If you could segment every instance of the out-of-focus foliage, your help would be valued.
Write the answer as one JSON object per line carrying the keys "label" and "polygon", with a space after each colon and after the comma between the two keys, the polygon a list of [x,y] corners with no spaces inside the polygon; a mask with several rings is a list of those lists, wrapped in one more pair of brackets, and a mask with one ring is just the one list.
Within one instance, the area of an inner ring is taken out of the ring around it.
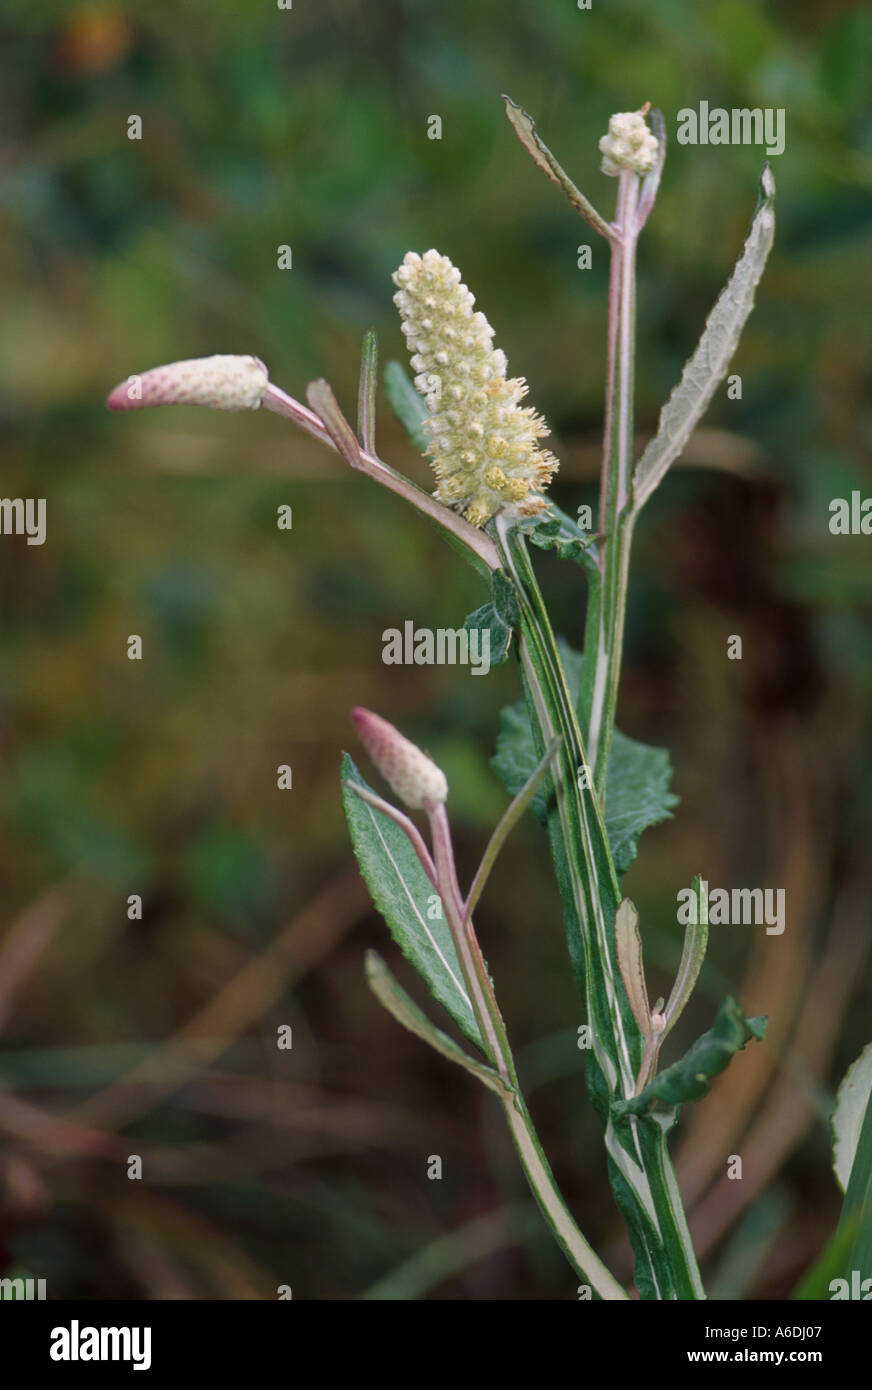
{"label": "out-of-focus foliage", "polygon": [[[475,680],[464,669],[384,666],[380,634],[403,623],[454,627],[488,595],[431,529],[273,415],[225,416],[185,409],[109,417],[101,401],[117,380],[162,361],[217,352],[257,353],[291,395],[324,375],[353,419],[362,331],[377,327],[383,361],[404,355],[389,276],[407,250],[435,246],[458,264],[554,431],[557,501],[569,514],[596,497],[607,271],[605,248],[529,161],[505,120],[501,92],[521,102],[569,173],[607,216],[615,193],[595,150],[610,114],[651,101],[664,112],[670,144],[661,192],[640,251],[637,429],[647,439],[741,245],[755,200],[761,149],[676,145],[676,114],[684,106],[785,107],[786,151],[777,160],[777,242],[736,361],[742,399],[719,393],[700,432],[640,523],[619,723],[629,735],[670,749],[682,805],[671,823],[649,833],[629,874],[649,960],[668,984],[680,951],[674,894],[699,871],[712,883],[786,886],[789,928],[780,939],[747,927],[713,932],[701,997],[668,1046],[693,1039],[728,986],[746,1010],[770,1013],[770,1041],[735,1060],[741,1100],[717,1086],[700,1108],[711,1134],[725,1115],[767,1154],[765,1089],[804,1078],[786,1112],[800,1130],[759,1197],[778,1213],[778,1247],[746,1261],[743,1294],[784,1295],[824,1244],[840,1208],[827,1163],[827,1092],[866,1041],[871,670],[869,537],[829,534],[829,500],[872,491],[868,279],[872,217],[872,123],[867,103],[872,14],[857,3],[657,0],[471,4],[466,0],[297,0],[291,10],[239,0],[62,3],[6,0],[0,97],[2,495],[47,498],[47,544],[0,537],[0,885],[0,966],[12,973],[14,938],[35,956],[3,1014],[0,1266],[46,1274],[51,1296],[272,1296],[282,1282],[306,1298],[355,1296],[433,1239],[524,1193],[495,1110],[379,1010],[363,981],[364,948],[389,946],[354,877],[336,784],[352,704],[377,708],[433,754],[447,771],[461,857],[469,876],[506,798],[489,767],[499,708],[518,696],[512,661]],[[580,1072],[577,1008],[540,831],[528,817],[478,910],[480,930],[545,1141],[581,1224],[600,1249],[619,1234]],[[228,1045],[159,1097],[143,1075],[101,1113],[99,1094],[278,941],[266,979],[246,975],[211,1027]],[[560,1257],[522,1221],[517,1244],[458,1263],[433,1296],[574,1296]],[[583,570],[536,552],[557,625],[576,646],[582,638]],[[118,1145],[76,1150],[69,1132],[52,1146],[21,1105],[73,1119]],[[379,396],[379,451],[422,482],[430,477]],[[685,1177],[722,1213],[721,1154],[703,1174],[700,1144],[685,1156]],[[834,1034],[791,1032],[814,987]],[[146,1155],[144,1182],[127,1180],[129,1152]],[[743,635],[743,661],[724,659],[732,633]],[[429,1154],[443,1156],[443,1181],[426,1180]],[[128,635],[143,637],[143,662],[127,661]],[[278,765],[293,766],[293,791],[277,790]],[[280,1024],[293,1026],[293,1051],[276,1050]],[[578,269],[578,245],[593,242],[593,269]],[[293,530],[277,530],[280,505],[293,506]],[[143,896],[142,921],[127,918],[131,894]],[[286,927],[320,893],[315,912]]]}

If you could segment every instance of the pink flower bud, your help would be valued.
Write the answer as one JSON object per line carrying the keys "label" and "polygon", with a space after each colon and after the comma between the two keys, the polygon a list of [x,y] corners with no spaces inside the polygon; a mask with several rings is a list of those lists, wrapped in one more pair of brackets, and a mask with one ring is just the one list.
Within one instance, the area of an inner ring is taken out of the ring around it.
{"label": "pink flower bud", "polygon": [[255,356],[215,355],[209,357],[185,360],[154,368],[144,373],[132,375],[112,391],[106,402],[108,409],[121,410],[175,404],[201,405],[225,411],[257,410],[269,383],[268,371],[262,361]]}
{"label": "pink flower bud", "polygon": [[379,716],[358,706],[352,712],[352,721],[373,763],[403,803],[411,809],[429,809],[446,800],[448,790],[446,778],[440,768],[415,745],[399,733],[395,727]]}

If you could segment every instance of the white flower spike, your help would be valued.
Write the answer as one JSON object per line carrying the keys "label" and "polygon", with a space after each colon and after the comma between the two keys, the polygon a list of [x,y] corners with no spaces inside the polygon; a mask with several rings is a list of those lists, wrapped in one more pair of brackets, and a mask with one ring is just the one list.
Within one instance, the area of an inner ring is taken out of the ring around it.
{"label": "white flower spike", "polygon": [[430,413],[423,426],[431,441],[428,451],[438,482],[434,497],[461,510],[468,521],[479,528],[504,507],[515,507],[520,515],[533,515],[544,507],[543,493],[559,464],[552,454],[540,448],[537,441],[549,432],[543,419],[533,409],[519,405],[528,388],[522,378],[506,379],[506,355],[490,343],[494,332],[483,313],[473,311],[474,299],[452,262],[432,248],[422,256],[410,251],[392,278],[399,288],[393,299],[401,314],[418,392],[424,397]]}

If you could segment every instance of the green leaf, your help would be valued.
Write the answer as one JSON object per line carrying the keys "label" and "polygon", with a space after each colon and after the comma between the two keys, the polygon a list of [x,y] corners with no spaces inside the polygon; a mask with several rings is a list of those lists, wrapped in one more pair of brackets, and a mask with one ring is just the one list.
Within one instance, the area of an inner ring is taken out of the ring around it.
{"label": "green leaf", "polygon": [[500,569],[491,573],[492,596],[490,601],[467,616],[464,622],[464,630],[488,631],[490,635],[489,643],[490,667],[504,663],[508,656],[513,628],[518,624],[518,612],[513,588],[504,573]]}
{"label": "green leaf", "polygon": [[607,223],[578,189],[537,134],[533,120],[523,108],[504,94],[506,114],[520,141],[538,167],[561,189],[577,212],[583,217],[604,237],[611,240],[612,232]]}
{"label": "green leaf", "polygon": [[616,1118],[643,1114],[656,1103],[667,1106],[679,1106],[689,1101],[701,1098],[707,1091],[713,1078],[725,1068],[734,1054],[753,1038],[759,1040],[763,1038],[767,1020],[762,1017],[747,1019],[733,998],[727,997],[721,1004],[714,1025],[693,1044],[684,1057],[661,1073],[634,1098],[616,1102],[613,1108]]}
{"label": "green leaf", "polygon": [[377,908],[385,920],[396,943],[426,983],[435,1000],[444,1007],[470,1041],[485,1050],[444,914],[434,920],[427,913],[435,892],[403,830],[385,814],[361,800],[346,783],[355,783],[371,791],[348,754],[342,756],[343,805],[360,870]]}
{"label": "green leaf", "polygon": [[509,579],[503,570],[497,569],[491,574],[492,599],[495,610],[500,618],[509,626],[513,628],[517,626],[519,621],[519,612],[514,588]]}
{"label": "green leaf", "polygon": [[336,448],[337,452],[353,467],[357,468],[360,458],[360,443],[344,415],[328,382],[323,379],[318,379],[308,384],[306,392],[308,402],[312,410],[319,416]]}
{"label": "green leaf", "polygon": [[833,1168],[842,1191],[847,1192],[859,1143],[865,1115],[872,1097],[872,1043],[870,1043],[848,1070],[839,1087],[831,1121],[833,1138]]}
{"label": "green leaf", "polygon": [[488,575],[496,566],[496,549],[487,535],[381,460],[365,455],[358,439],[344,415],[329,384],[323,378],[309,384],[306,392],[309,405],[322,422],[334,447],[351,467],[362,472],[409,502],[432,523],[436,525],[445,538],[481,573]]}
{"label": "green leaf", "polygon": [[662,113],[656,108],[650,111],[650,124],[658,145],[657,159],[653,168],[644,178],[640,190],[637,217],[637,224],[640,230],[644,226],[656,198],[665,161],[666,149],[666,128]]}
{"label": "green leaf", "polygon": [[[633,1094],[643,1056],[643,1040],[623,990],[614,988],[617,964],[614,936],[614,919],[621,897],[598,794],[579,785],[578,769],[586,762],[584,745],[567,679],[568,658],[561,656],[530,561],[526,539],[505,517],[496,516],[492,530],[502,565],[517,591],[520,614],[522,673],[538,749],[542,754],[555,738],[560,744],[549,778],[556,792],[549,800],[548,829],[553,861],[564,910],[564,921],[571,960],[592,1032],[593,1047],[585,1059],[588,1089],[598,1117],[608,1126],[611,1101]],[[642,1297],[699,1298],[704,1294],[680,1206],[678,1188],[666,1153],[666,1133],[658,1118],[613,1130],[615,1142],[609,1146],[609,1176],[619,1206],[627,1222],[636,1255],[634,1279]],[[575,657],[574,682],[579,687],[579,658]]]}
{"label": "green leaf", "polygon": [[358,397],[358,438],[364,449],[375,456],[375,428],[376,412],[375,397],[377,380],[378,348],[377,336],[374,329],[369,328],[364,335],[362,347]]}
{"label": "green leaf", "polygon": [[672,770],[668,751],[627,737],[615,729],[612,737],[606,783],[604,817],[617,873],[623,874],[636,857],[638,841],[644,829],[672,817],[672,809],[678,802],[678,798],[668,790]]}
{"label": "green leaf", "polygon": [[774,239],[775,223],[774,204],[775,186],[772,174],[767,163],[761,176],[761,197],[741,257],[709,316],[697,347],[685,367],[681,379],[661,412],[657,434],[643,452],[634,472],[634,506],[637,511],[656,488],[683,449],[725,375],[746,321],[753,307],[755,293]]}
{"label": "green leaf", "polygon": [[472,1057],[446,1034],[435,1026],[396,981],[383,959],[373,949],[366,952],[365,965],[367,980],[372,991],[383,1005],[401,1025],[424,1041],[446,1058],[464,1068],[490,1089],[504,1096],[508,1088],[495,1070]]}
{"label": "green leaf", "polygon": [[[604,819],[610,847],[618,875],[623,874],[635,858],[639,837],[647,827],[671,817],[671,809],[679,799],[668,790],[672,771],[668,752],[634,740],[614,730],[607,774]],[[510,793],[515,794],[524,786],[539,762],[525,703],[521,701],[500,712],[496,754],[490,763]],[[571,696],[577,702],[581,677],[581,657],[566,644],[558,642]],[[530,804],[539,821],[546,822],[551,780],[547,779]]]}
{"label": "green leaf", "polygon": [[475,630],[482,632],[489,632],[489,665],[493,667],[503,663],[508,658],[512,634],[512,628],[501,619],[491,601],[468,615],[464,621],[464,629],[469,632]]}
{"label": "green leaf", "polygon": [[697,875],[692,886],[696,897],[694,919],[686,925],[682,954],[675,982],[664,1011],[665,1024],[662,1039],[666,1036],[680,1016],[690,998],[705,959],[708,937],[708,903],[707,892],[700,875]]}
{"label": "green leaf", "polygon": [[[528,713],[523,700],[503,708],[499,715],[499,726],[495,753],[491,760],[491,766],[511,795],[516,796],[528,782],[538,762],[536,748],[533,741]],[[546,778],[546,785],[535,794],[530,804],[537,819],[544,824],[547,817],[547,803],[550,792],[550,784]]]}
{"label": "green leaf", "polygon": [[870,1044],[848,1072],[839,1090],[836,1109],[833,1116],[834,1154],[839,1180],[845,1179],[845,1198],[836,1235],[852,1230],[854,1237],[842,1274],[851,1281],[854,1271],[859,1271],[862,1279],[872,1277],[872,1088],[870,1084]]}
{"label": "green leaf", "polygon": [[852,1269],[851,1254],[859,1224],[856,1213],[851,1221],[840,1221],[836,1230],[813,1265],[806,1272],[790,1296],[797,1300],[824,1300],[832,1297],[831,1283],[834,1279],[842,1277],[843,1271]]}
{"label": "green leaf", "polygon": [[384,388],[394,414],[407,431],[411,442],[420,453],[425,454],[431,442],[423,428],[423,422],[428,416],[427,406],[416,390],[412,381],[400,363],[391,360],[386,366],[383,378]]}
{"label": "green leaf", "polygon": [[580,528],[574,520],[547,498],[546,508],[535,517],[521,522],[519,527],[533,544],[544,550],[554,550],[561,560],[573,560],[588,570],[596,565],[594,536]]}
{"label": "green leaf", "polygon": [[620,973],[632,1011],[646,1044],[650,1044],[652,1033],[651,1009],[648,997],[643,964],[641,939],[638,927],[638,912],[630,899],[623,899],[616,912],[614,926],[617,956]]}

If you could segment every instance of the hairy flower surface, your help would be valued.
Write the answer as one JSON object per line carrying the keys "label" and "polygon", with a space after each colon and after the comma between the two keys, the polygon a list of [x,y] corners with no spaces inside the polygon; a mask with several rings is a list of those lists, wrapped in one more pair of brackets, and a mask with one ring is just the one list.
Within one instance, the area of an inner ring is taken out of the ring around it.
{"label": "hairy flower surface", "polygon": [[473,310],[475,300],[450,260],[431,248],[423,256],[410,251],[393,277],[399,291],[393,298],[401,314],[417,388],[430,412],[423,426],[431,442],[428,450],[437,479],[436,498],[462,511],[468,521],[479,527],[505,507],[515,508],[520,515],[533,515],[544,507],[543,493],[558,465],[554,456],[537,443],[550,432],[542,418],[532,408],[519,405],[528,388],[523,378],[507,379],[505,353],[492,347],[493,330],[483,313]]}
{"label": "hairy flower surface", "polygon": [[603,156],[601,167],[603,173],[615,176],[626,170],[641,175],[649,173],[655,166],[658,155],[658,141],[646,123],[643,111],[624,113],[617,113],[610,118],[608,133],[599,140],[599,149]]}
{"label": "hairy flower surface", "polygon": [[215,355],[209,357],[184,360],[157,367],[138,375],[134,374],[115,388],[107,399],[108,409],[119,410],[174,404],[201,405],[225,411],[257,410],[269,383],[268,371],[262,361],[254,356],[230,355]]}
{"label": "hairy flower surface", "polygon": [[446,801],[448,790],[447,781],[443,772],[432,760],[385,719],[364,708],[356,707],[352,712],[352,721],[372,761],[395,793],[407,807],[414,809],[426,809]]}

